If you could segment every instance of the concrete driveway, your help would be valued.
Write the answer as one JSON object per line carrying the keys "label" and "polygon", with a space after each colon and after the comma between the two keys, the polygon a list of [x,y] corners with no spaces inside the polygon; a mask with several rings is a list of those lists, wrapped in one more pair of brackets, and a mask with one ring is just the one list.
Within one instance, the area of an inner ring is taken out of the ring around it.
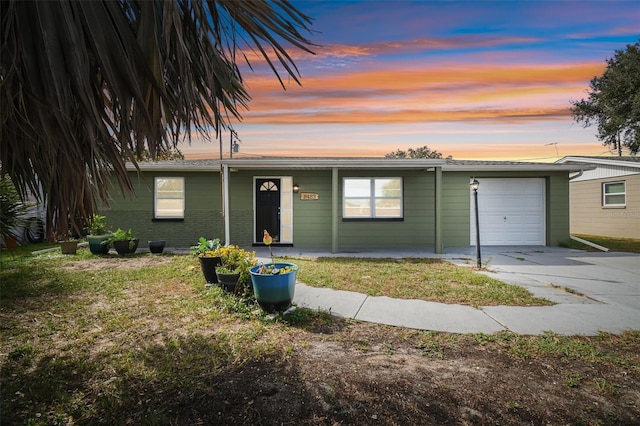
{"label": "concrete driveway", "polygon": [[[487,306],[478,309],[460,305],[451,305],[415,300],[401,300],[384,297],[373,297],[357,293],[310,287],[298,283],[294,300],[298,306],[330,311],[334,314],[361,320],[420,329],[466,333],[482,332],[487,334],[506,329],[521,334],[540,334],[548,331],[565,335],[594,335],[600,332],[620,333],[629,330],[640,330],[640,254],[591,252],[555,247],[482,247],[482,261],[486,268],[485,274],[509,283],[525,287],[534,295],[556,302],[555,306],[533,307]],[[371,257],[439,257],[460,265],[475,265],[475,248],[448,249],[443,255],[417,251],[385,251],[355,250],[336,256]],[[286,254],[300,254],[312,256],[333,256],[327,253],[301,253],[291,250]]]}
{"label": "concrete driveway", "polygon": [[547,307],[483,307],[483,311],[510,330],[524,334],[538,334],[547,330],[563,334],[577,334],[594,335],[601,331],[618,333],[629,329],[640,330],[640,255],[631,253],[615,253],[591,252],[553,247],[492,247],[484,250],[487,261],[487,274],[506,282],[523,286],[533,294],[554,301],[558,305]]}

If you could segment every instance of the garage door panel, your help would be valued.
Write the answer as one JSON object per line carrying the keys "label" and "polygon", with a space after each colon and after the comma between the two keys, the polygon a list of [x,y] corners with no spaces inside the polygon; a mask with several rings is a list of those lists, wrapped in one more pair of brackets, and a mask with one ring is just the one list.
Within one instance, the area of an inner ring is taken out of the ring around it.
{"label": "garage door panel", "polygon": [[[527,179],[487,179],[481,180],[478,196],[480,219],[480,229],[481,245],[545,245],[545,231],[544,180],[535,178]],[[475,246],[475,215],[473,193],[471,191],[471,227],[470,244]]]}

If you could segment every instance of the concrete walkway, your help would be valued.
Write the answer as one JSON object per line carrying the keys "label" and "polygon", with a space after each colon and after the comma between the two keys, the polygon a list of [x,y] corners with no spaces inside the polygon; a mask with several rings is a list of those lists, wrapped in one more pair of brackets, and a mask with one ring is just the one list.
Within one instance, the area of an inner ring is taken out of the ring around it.
{"label": "concrete walkway", "polygon": [[[478,309],[470,306],[370,296],[353,292],[311,287],[301,283],[297,283],[294,302],[297,306],[326,311],[334,315],[358,320],[418,329],[458,333],[493,333],[506,330],[521,334],[536,335],[549,331],[563,335],[595,335],[601,332],[621,333],[627,330],[640,330],[640,255],[631,253],[598,253],[554,247],[528,247],[497,247],[483,248],[482,259],[487,271],[482,273],[508,283],[523,286],[534,295],[556,302],[555,306],[533,307],[485,306]],[[443,255],[414,251],[368,251],[356,250],[335,255],[317,252],[298,252],[294,249],[278,248],[276,255],[364,257],[439,257],[460,265],[475,265],[475,250],[468,248],[450,249]],[[268,252],[257,252],[262,261],[268,260]]]}

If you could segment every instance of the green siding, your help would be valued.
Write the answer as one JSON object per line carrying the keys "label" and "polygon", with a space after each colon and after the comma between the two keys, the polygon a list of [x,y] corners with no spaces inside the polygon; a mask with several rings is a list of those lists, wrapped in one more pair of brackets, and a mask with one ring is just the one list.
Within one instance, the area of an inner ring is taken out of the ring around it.
{"label": "green siding", "polygon": [[546,210],[545,224],[546,230],[546,244],[550,246],[556,246],[567,243],[569,239],[569,183],[567,172],[478,172],[474,173],[464,172],[443,172],[443,238],[445,247],[459,247],[470,246],[470,198],[469,183],[471,178],[476,177],[479,181],[483,178],[545,178]]}
{"label": "green siding", "polygon": [[318,200],[300,200],[300,194],[293,194],[293,214],[294,220],[293,224],[294,246],[302,248],[314,248],[330,250],[331,246],[331,175],[331,170],[314,170],[310,171],[293,171],[293,182],[300,185],[300,192],[314,193],[318,194]]}
{"label": "green siding", "polygon": [[465,173],[454,172],[443,172],[442,194],[443,206],[443,216],[442,220],[443,224],[443,243],[445,247],[465,247],[469,246],[470,224],[469,220],[470,216],[469,180],[469,175]]}
{"label": "green siding", "polygon": [[[140,247],[147,247],[147,241],[154,239],[163,239],[167,241],[167,247],[188,247],[194,244],[201,235],[207,238],[223,237],[223,224],[222,220],[219,175],[215,172],[164,172],[154,173],[146,172],[142,177],[135,173],[130,173],[134,188],[134,196],[124,196],[114,182],[112,183],[111,198],[108,206],[104,206],[100,209],[100,213],[106,216],[109,227],[113,230],[117,228],[132,229],[134,233],[140,240]],[[153,184],[156,176],[165,177],[185,177],[185,217],[183,221],[153,221],[153,205],[154,201]]]}
{"label": "green siding", "polygon": [[546,191],[547,214],[546,221],[546,245],[553,246],[567,245],[570,241],[570,217],[569,202],[570,198],[569,193],[569,178],[567,174],[560,174],[559,173],[550,176],[547,180]]}
{"label": "green siding", "polygon": [[250,247],[253,242],[253,228],[254,224],[253,211],[253,174],[245,171],[229,172],[229,203],[230,225],[230,243],[246,247]]}
{"label": "green siding", "polygon": [[230,203],[230,229],[232,243],[244,246],[249,246],[253,243],[254,221],[254,178],[291,176],[294,182],[300,186],[300,192],[318,193],[319,200],[300,200],[300,194],[293,194],[293,245],[302,248],[320,248],[327,249],[331,243],[331,170],[306,171],[294,170],[286,170],[279,173],[268,171],[242,171],[231,173],[229,181]]}
{"label": "green siding", "polygon": [[372,171],[352,171],[339,173],[339,210],[341,215],[342,207],[342,178],[358,176],[367,177],[403,177],[403,221],[345,221],[339,220],[338,231],[339,236],[338,240],[339,248],[360,247],[370,248],[405,247],[433,247],[435,235],[433,227],[434,221],[434,172],[418,171]]}
{"label": "green siding", "polygon": [[[355,248],[433,248],[435,237],[435,175],[433,171],[402,170],[338,170],[338,252]],[[132,198],[122,196],[117,188],[112,191],[112,200],[109,207],[101,209],[111,228],[131,228],[141,240],[141,247],[146,247],[149,239],[166,239],[168,247],[189,247],[201,236],[224,239],[224,225],[222,216],[220,176],[219,172],[185,172],[157,173],[145,172],[143,176],[131,173],[136,195]],[[300,192],[318,193],[318,200],[301,200],[299,194],[293,194],[293,245],[301,249],[320,249],[329,251],[332,247],[332,213],[331,206],[332,170],[288,170],[278,171],[243,170],[229,173],[230,215],[231,243],[247,247],[253,245],[254,211],[254,177],[274,177],[291,176],[300,187]],[[442,171],[442,242],[444,247],[468,247],[470,238],[470,201],[469,182],[471,177],[484,178],[520,178],[531,177],[546,178],[546,245],[560,245],[569,241],[569,180],[566,172],[547,173],[499,172],[450,172]],[[365,177],[403,176],[404,216],[403,221],[343,221],[341,216],[342,206],[342,177]],[[153,221],[153,183],[156,176],[181,176],[185,178],[186,206],[184,221]]]}

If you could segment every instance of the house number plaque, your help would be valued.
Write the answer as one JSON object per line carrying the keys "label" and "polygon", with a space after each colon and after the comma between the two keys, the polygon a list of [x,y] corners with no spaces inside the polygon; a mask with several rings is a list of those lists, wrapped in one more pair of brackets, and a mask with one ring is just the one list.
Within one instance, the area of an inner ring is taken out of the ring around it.
{"label": "house number plaque", "polygon": [[304,192],[300,193],[300,199],[303,200],[317,200],[319,199],[319,195],[316,193],[315,193]]}

